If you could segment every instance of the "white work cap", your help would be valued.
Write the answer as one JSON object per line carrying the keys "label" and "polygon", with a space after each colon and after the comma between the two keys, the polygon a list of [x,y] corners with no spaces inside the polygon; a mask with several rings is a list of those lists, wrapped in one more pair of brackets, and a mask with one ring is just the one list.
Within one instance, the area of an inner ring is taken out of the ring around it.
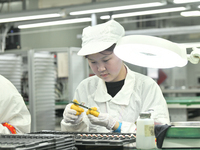
{"label": "white work cap", "polygon": [[97,53],[105,50],[110,47],[115,43],[122,37],[124,36],[125,32],[123,27],[117,22],[113,20],[108,21],[108,22],[100,24],[93,26],[89,26],[83,29],[82,38],[82,47],[78,53],[78,55],[83,56],[84,56]]}

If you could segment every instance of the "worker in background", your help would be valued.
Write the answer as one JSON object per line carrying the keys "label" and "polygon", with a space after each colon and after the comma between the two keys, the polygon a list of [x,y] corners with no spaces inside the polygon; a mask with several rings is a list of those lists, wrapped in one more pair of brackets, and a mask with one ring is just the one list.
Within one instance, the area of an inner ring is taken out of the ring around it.
{"label": "worker in background", "polygon": [[124,36],[125,32],[123,27],[117,22],[113,20],[108,21],[108,22],[91,27],[91,26],[84,28],[82,35],[82,47],[78,53],[81,56],[85,56],[88,60],[89,65],[95,75],[83,80],[78,86],[75,92],[74,98],[76,102],[92,108],[92,110],[83,108],[75,104],[69,103],[66,107],[63,114],[63,119],[61,122],[61,131],[92,132],[109,132],[134,133],[136,129],[136,121],[140,112],[146,111],[150,108],[154,110],[151,115],[155,122],[155,124],[170,124],[167,105],[160,89],[156,82],[150,77],[131,71],[113,52],[118,40]]}
{"label": "worker in background", "polygon": [[31,117],[29,112],[26,106],[22,97],[13,84],[8,80],[4,77],[0,75],[0,124],[0,134],[15,134],[28,133],[30,132],[31,122]]}

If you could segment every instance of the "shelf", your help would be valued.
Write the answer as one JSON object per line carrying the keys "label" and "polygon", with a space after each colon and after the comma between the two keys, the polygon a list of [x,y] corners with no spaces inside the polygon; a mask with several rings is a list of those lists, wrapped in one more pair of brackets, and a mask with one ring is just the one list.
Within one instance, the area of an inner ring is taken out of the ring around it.
{"label": "shelf", "polygon": [[200,108],[200,97],[165,97],[168,107],[169,108]]}
{"label": "shelf", "polygon": [[200,97],[165,97],[165,98],[167,102],[167,104],[174,104],[189,105],[193,105],[200,104]]}
{"label": "shelf", "polygon": [[[168,108],[200,108],[200,97],[165,97],[166,101],[168,105]],[[68,101],[57,101],[59,102],[55,102],[55,108],[58,109],[64,109],[65,107],[68,103]],[[27,102],[24,103],[28,106],[30,104]]]}
{"label": "shelf", "polygon": [[172,93],[200,93],[200,89],[162,89],[163,94]]}

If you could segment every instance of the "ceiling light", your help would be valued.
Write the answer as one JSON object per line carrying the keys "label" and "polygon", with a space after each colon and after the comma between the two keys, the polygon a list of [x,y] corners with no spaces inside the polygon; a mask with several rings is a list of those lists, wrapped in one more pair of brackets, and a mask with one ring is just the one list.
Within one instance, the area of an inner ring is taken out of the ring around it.
{"label": "ceiling light", "polygon": [[112,7],[104,8],[94,9],[79,11],[70,12],[70,15],[79,15],[88,14],[99,13],[103,12],[116,11],[122,10],[135,9],[143,8],[152,7],[161,6],[166,5],[166,2],[162,1],[160,2],[156,2],[148,3],[140,4],[130,5],[122,6]]}
{"label": "ceiling light", "polygon": [[42,23],[28,24],[24,25],[20,25],[17,27],[21,29],[32,28],[38,27],[51,26],[55,25],[70,24],[75,23],[90,22],[91,20],[91,18],[90,17],[86,18],[71,19],[59,21],[44,22]]}
{"label": "ceiling light", "polygon": [[50,18],[61,17],[61,14],[59,13],[51,13],[53,14],[48,14],[38,15],[24,16],[20,17],[16,17],[6,18],[0,19],[0,23],[11,22],[21,21],[30,20],[39,19]]}
{"label": "ceiling light", "polygon": [[199,16],[200,16],[200,11],[188,11],[186,12],[181,12],[180,15],[186,17]]}
{"label": "ceiling light", "polygon": [[[154,14],[165,13],[172,12],[183,11],[188,9],[190,8],[184,7],[176,7],[172,8],[158,9],[154,10],[142,11],[129,13],[117,14],[112,15],[113,20],[115,18],[129,17],[136,16],[145,15]],[[104,15],[106,16],[101,16],[100,19],[110,19],[110,16],[108,15]]]}
{"label": "ceiling light", "polygon": [[148,35],[155,36],[172,35],[178,35],[185,34],[200,33],[200,25],[195,25],[191,26],[182,26],[176,27],[160,28],[147,29],[135,30],[129,30],[125,31],[125,35]]}
{"label": "ceiling light", "polygon": [[189,3],[196,2],[200,2],[200,0],[175,0],[172,2],[178,4],[185,3]]}

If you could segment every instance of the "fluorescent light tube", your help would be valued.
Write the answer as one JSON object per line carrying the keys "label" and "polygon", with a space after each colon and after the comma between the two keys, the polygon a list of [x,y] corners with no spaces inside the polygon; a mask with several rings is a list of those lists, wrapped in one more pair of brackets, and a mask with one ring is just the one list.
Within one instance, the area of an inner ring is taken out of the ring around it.
{"label": "fluorescent light tube", "polygon": [[[170,12],[183,11],[189,9],[185,7],[175,7],[173,8],[160,9],[152,10],[145,11],[135,12],[130,13],[116,14],[112,15],[113,20],[115,18],[130,17],[134,16],[147,15],[153,14],[166,13]],[[110,16],[108,15],[104,15],[106,16],[101,16],[100,19],[110,19]]]}
{"label": "fluorescent light tube", "polygon": [[11,22],[21,21],[28,20],[41,19],[48,18],[52,18],[59,17],[62,15],[58,13],[55,13],[51,14],[37,15],[30,16],[18,17],[8,18],[0,19],[0,23]]}
{"label": "fluorescent light tube", "polygon": [[91,18],[80,18],[76,19],[71,19],[59,21],[46,22],[40,23],[30,24],[24,25],[20,25],[17,27],[21,29],[32,28],[38,27],[51,26],[55,25],[70,24],[77,23],[86,22],[90,22],[91,20]]}
{"label": "fluorescent light tube", "polygon": [[181,12],[180,15],[186,17],[199,16],[200,16],[200,11],[188,11],[186,12]]}
{"label": "fluorescent light tube", "polygon": [[166,4],[167,3],[161,2],[154,2],[150,3],[141,4],[129,5],[123,6],[113,7],[105,8],[95,9],[80,11],[78,11],[70,12],[70,15],[81,15],[86,14],[99,13],[104,12],[115,11],[124,10],[133,9],[144,8],[151,7],[162,6]]}
{"label": "fluorescent light tube", "polygon": [[189,3],[196,2],[200,2],[200,0],[175,0],[172,2],[178,4],[185,3]]}

